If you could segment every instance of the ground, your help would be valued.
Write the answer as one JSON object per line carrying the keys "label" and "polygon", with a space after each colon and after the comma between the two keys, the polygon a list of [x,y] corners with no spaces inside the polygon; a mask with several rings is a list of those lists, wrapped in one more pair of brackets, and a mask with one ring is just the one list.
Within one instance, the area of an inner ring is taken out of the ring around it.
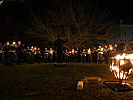
{"label": "ground", "polygon": [[[56,67],[52,64],[49,64],[44,63],[40,64],[27,64],[11,66],[4,66],[0,63],[0,100],[132,100],[133,98],[133,93],[129,92],[115,92],[110,89],[105,85],[102,83],[105,81],[109,81],[114,80],[113,76],[110,71],[109,69],[109,65],[105,64],[87,64],[79,63],[81,64],[74,63],[70,63],[65,66],[67,67]],[[85,77],[86,76],[92,76],[101,77],[102,81],[98,83],[90,84],[84,84],[84,88],[83,91],[77,91],[76,88],[77,82]],[[129,80],[133,80],[132,75]]]}

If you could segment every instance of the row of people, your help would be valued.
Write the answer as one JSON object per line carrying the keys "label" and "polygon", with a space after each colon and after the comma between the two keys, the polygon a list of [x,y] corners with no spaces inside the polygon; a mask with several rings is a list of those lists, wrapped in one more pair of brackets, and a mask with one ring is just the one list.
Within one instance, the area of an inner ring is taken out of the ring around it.
{"label": "row of people", "polygon": [[100,46],[86,49],[84,48],[71,49],[71,50],[66,49],[62,49],[62,52],[60,58],[58,56],[57,49],[49,48],[50,49],[46,48],[44,50],[33,46],[26,46],[21,44],[21,41],[17,41],[17,44],[15,41],[11,43],[8,40],[3,46],[0,42],[0,60],[1,64],[2,62],[6,65],[13,65],[14,62],[18,64],[25,63],[30,63],[39,62],[37,63],[44,62],[58,62],[59,59],[61,63],[62,62],[83,62],[92,63],[90,62],[98,63],[96,62],[102,63],[104,60],[107,64],[108,62],[110,57],[113,56],[115,55],[113,54],[124,52],[131,47],[130,49],[132,49],[133,45],[132,41],[130,41],[128,47],[127,45],[125,49],[125,45],[123,41],[122,42],[121,40],[119,45],[115,44],[114,48],[111,44],[109,46],[105,45],[104,47]]}
{"label": "row of people", "polygon": [[[44,50],[40,50],[40,48],[34,47],[33,46],[29,47],[30,46],[26,47],[20,43],[22,42],[20,41],[16,42],[12,42],[11,45],[8,40],[4,46],[0,45],[0,62],[2,62],[6,65],[13,65],[14,62],[18,63],[16,64],[21,64],[23,62],[30,63],[39,62],[37,63],[44,62],[58,62],[58,57],[57,50],[56,50],[52,48],[45,48]],[[89,48],[90,49],[78,49],[80,48],[75,49],[67,50],[69,49],[63,50],[61,57],[62,62],[91,62],[98,63],[96,62],[102,63],[104,60],[107,64],[108,63],[109,57],[115,50],[112,45],[109,45],[109,48],[106,44],[105,47],[99,46],[98,48],[94,47],[93,49]]]}
{"label": "row of people", "polygon": [[3,47],[0,43],[0,60],[1,64],[3,61],[4,65],[13,65],[14,62],[18,63],[16,64],[21,64],[23,62],[32,63],[33,61],[33,57],[31,56],[35,55],[34,58],[34,59],[38,59],[38,63],[40,61],[39,58],[41,57],[40,54],[40,48],[33,48],[33,46],[29,47],[30,46],[26,47],[25,46],[21,44],[21,41],[17,41],[17,44],[15,41],[11,43],[8,41],[7,40],[6,44],[3,45]]}

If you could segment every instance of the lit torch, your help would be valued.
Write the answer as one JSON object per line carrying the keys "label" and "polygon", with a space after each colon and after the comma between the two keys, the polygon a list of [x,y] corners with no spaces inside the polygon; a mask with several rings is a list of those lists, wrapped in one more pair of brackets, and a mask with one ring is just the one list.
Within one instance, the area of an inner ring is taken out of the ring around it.
{"label": "lit torch", "polygon": [[128,79],[128,78],[132,71],[133,65],[133,54],[129,54],[123,53],[122,55],[118,55],[114,57],[112,57],[112,59],[110,60],[112,60],[110,65],[110,69],[116,79],[123,80]]}

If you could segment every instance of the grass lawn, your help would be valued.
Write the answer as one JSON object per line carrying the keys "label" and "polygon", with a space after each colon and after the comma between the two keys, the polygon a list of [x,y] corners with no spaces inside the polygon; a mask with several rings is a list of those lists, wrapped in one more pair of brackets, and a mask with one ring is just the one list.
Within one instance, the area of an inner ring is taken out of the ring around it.
{"label": "grass lawn", "polygon": [[[103,83],[103,81],[109,81],[114,80],[113,76],[109,70],[109,65],[105,64],[85,64],[79,63],[81,64],[74,63],[70,63],[65,67],[56,67],[55,68],[53,64],[47,64],[44,63],[40,64],[27,64],[11,66],[6,66],[0,65],[0,100],[122,100],[133,100],[133,93],[129,92],[115,92],[111,90],[106,86]],[[78,91],[77,92],[76,87],[78,80],[80,80],[86,76],[97,76],[102,78],[102,82],[93,84],[85,84],[84,87],[83,91]],[[132,75],[130,79],[129,77],[129,80],[133,80]]]}

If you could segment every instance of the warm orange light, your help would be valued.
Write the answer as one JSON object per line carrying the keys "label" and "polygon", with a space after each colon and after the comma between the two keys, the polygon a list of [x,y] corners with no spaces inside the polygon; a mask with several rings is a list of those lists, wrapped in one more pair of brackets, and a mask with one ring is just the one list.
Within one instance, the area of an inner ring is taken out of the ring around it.
{"label": "warm orange light", "polygon": [[91,50],[90,47],[87,51],[88,54],[91,54]]}
{"label": "warm orange light", "polygon": [[53,50],[50,50],[50,54],[53,55]]}
{"label": "warm orange light", "polygon": [[34,50],[37,50],[36,46],[35,48],[34,46]]}
{"label": "warm orange light", "polygon": [[50,49],[49,52],[52,56],[53,55],[53,51],[51,47]]}
{"label": "warm orange light", "polygon": [[[128,79],[129,73],[130,75],[132,71],[133,59],[133,54],[127,54],[123,53],[122,55],[118,55],[112,58],[113,59],[111,64],[110,65],[110,69],[113,74],[114,74],[115,78],[120,79]],[[128,71],[124,70],[123,72],[122,67],[125,63],[126,66],[127,62],[128,61],[132,62],[129,64],[131,64],[131,68],[130,66]]]}
{"label": "warm orange light", "polygon": [[113,50],[113,47],[110,47],[110,50]]}
{"label": "warm orange light", "polygon": [[18,44],[21,45],[21,41],[18,41]]}
{"label": "warm orange light", "polygon": [[31,46],[31,50],[32,49],[35,47]]}
{"label": "warm orange light", "polygon": [[75,50],[73,48],[72,50],[72,54],[74,54]]}
{"label": "warm orange light", "polygon": [[99,54],[103,54],[103,49],[100,45],[98,49],[99,53],[98,51]]}
{"label": "warm orange light", "polygon": [[14,41],[11,43],[14,45],[17,43]]}

